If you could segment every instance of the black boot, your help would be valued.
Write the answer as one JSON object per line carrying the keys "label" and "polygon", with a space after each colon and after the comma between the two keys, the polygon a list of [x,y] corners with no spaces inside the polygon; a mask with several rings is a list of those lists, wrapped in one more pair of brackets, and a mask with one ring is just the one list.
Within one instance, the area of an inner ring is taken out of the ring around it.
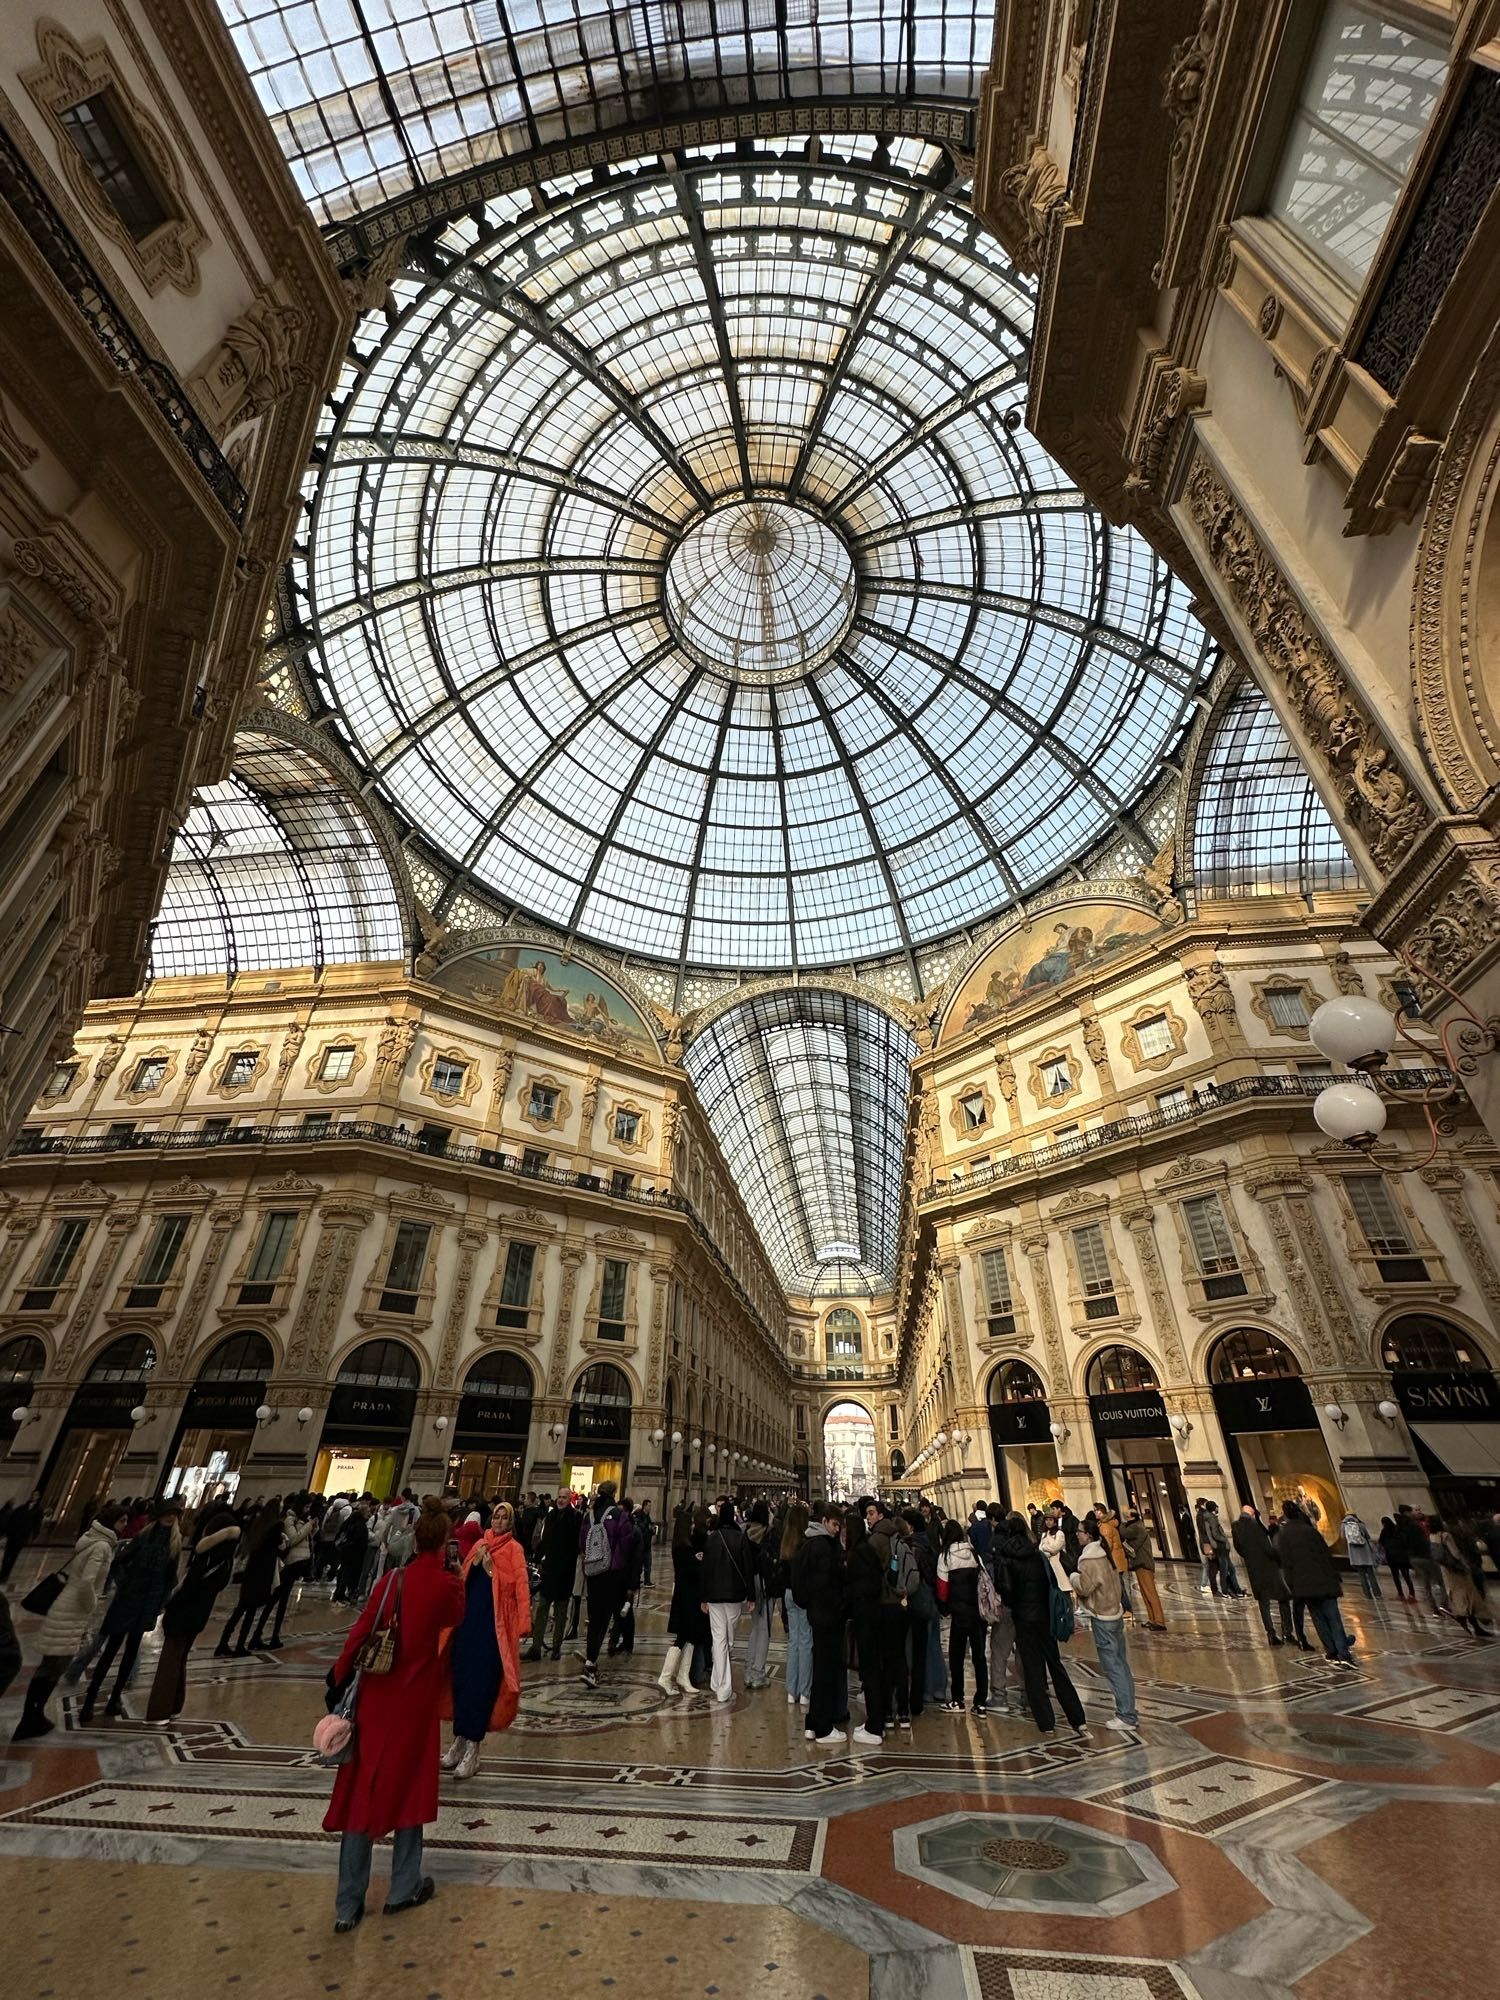
{"label": "black boot", "polygon": [[45,1714],[45,1706],[58,1684],[56,1678],[45,1678],[38,1672],[33,1675],[28,1685],[22,1712],[11,1740],[17,1742],[41,1737],[51,1732],[56,1726]]}

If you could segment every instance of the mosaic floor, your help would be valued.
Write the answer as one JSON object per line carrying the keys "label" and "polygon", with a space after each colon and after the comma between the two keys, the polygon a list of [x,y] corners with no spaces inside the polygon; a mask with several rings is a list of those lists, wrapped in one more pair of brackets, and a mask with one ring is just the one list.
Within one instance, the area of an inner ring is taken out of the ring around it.
{"label": "mosaic floor", "polygon": [[441,1816],[426,1845],[439,1896],[395,1920],[373,1915],[350,1937],[331,1933],[334,1841],[319,1829],[331,1781],[305,1748],[344,1625],[320,1591],[297,1607],[284,1650],[230,1663],[193,1655],[187,1714],[165,1729],[139,1722],[156,1657],[148,1645],[123,1720],[78,1728],[76,1694],[63,1698],[63,1726],[41,1744],[8,1745],[24,1679],[0,1706],[0,1859],[6,1891],[6,2000],[69,2000],[82,1991],[181,2000],[222,1992],[236,2000],[433,2000],[539,1990],[553,2000],[617,1994],[638,2000],[1285,2000],[1472,2000],[1500,1953],[1500,1652],[1411,1607],[1345,1602],[1362,1666],[1353,1677],[1264,1644],[1253,1610],[1207,1600],[1173,1578],[1166,1635],[1131,1635],[1142,1722],[1135,1735],[1116,1735],[1086,1636],[1068,1650],[1094,1726],[1090,1741],[1039,1738],[1028,1720],[927,1714],[876,1750],[816,1753],[779,1679],[720,1708],[705,1695],[670,1701],[655,1684],[666,1592],[648,1592],[636,1655],[605,1663],[597,1690],[581,1687],[573,1660],[529,1666],[521,1718],[466,1785],[445,1778]]}

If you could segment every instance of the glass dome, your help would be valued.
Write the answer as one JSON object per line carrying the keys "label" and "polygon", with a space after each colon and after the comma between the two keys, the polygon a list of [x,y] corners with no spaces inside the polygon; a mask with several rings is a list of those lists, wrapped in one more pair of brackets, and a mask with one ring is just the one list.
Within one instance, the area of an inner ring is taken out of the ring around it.
{"label": "glass dome", "polygon": [[410,244],[388,315],[367,315],[321,429],[305,549],[293,572],[308,707],[337,732],[442,883],[438,915],[463,894],[600,944],[687,967],[808,968],[905,956],[1016,902],[1124,833],[1154,852],[1131,812],[1179,739],[1212,657],[1183,589],[1138,536],[1109,528],[1023,430],[1032,294],[971,213],[944,153],[913,140],[801,143],[789,158],[672,155],[475,206]]}

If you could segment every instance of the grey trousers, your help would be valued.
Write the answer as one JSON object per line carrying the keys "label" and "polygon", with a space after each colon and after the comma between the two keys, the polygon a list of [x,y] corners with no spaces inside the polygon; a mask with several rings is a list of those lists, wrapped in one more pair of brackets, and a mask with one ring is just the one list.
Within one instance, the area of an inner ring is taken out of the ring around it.
{"label": "grey trousers", "polygon": [[772,1609],[770,1600],[761,1596],[751,1617],[745,1656],[746,1685],[750,1687],[759,1687],[767,1682]]}
{"label": "grey trousers", "polygon": [[533,1612],[532,1643],[540,1653],[549,1649],[546,1633],[549,1617],[552,1627],[551,1651],[561,1651],[571,1600],[567,1595],[555,1599],[537,1598]]}
{"label": "grey trousers", "polygon": [[[370,1876],[374,1844],[370,1836],[348,1831],[341,1835],[335,1917],[341,1921],[355,1920],[363,1913]],[[422,1882],[423,1829],[420,1825],[396,1830],[392,1837],[392,1866],[388,1900],[393,1903],[404,1903],[416,1896]]]}

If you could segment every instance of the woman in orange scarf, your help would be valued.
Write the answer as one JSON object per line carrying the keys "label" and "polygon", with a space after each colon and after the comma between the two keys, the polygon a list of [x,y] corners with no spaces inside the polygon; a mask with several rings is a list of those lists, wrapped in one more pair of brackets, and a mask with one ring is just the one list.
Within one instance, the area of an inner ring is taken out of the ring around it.
{"label": "woman in orange scarf", "polygon": [[449,1699],[444,1709],[453,1719],[454,1737],[441,1765],[462,1780],[472,1776],[477,1768],[482,1742],[487,1732],[507,1729],[518,1710],[520,1687],[520,1643],[531,1631],[530,1589],[525,1559],[513,1533],[513,1509],[502,1502],[493,1511],[490,1528],[476,1542],[465,1559],[462,1576],[465,1596],[464,1618],[450,1635]]}

